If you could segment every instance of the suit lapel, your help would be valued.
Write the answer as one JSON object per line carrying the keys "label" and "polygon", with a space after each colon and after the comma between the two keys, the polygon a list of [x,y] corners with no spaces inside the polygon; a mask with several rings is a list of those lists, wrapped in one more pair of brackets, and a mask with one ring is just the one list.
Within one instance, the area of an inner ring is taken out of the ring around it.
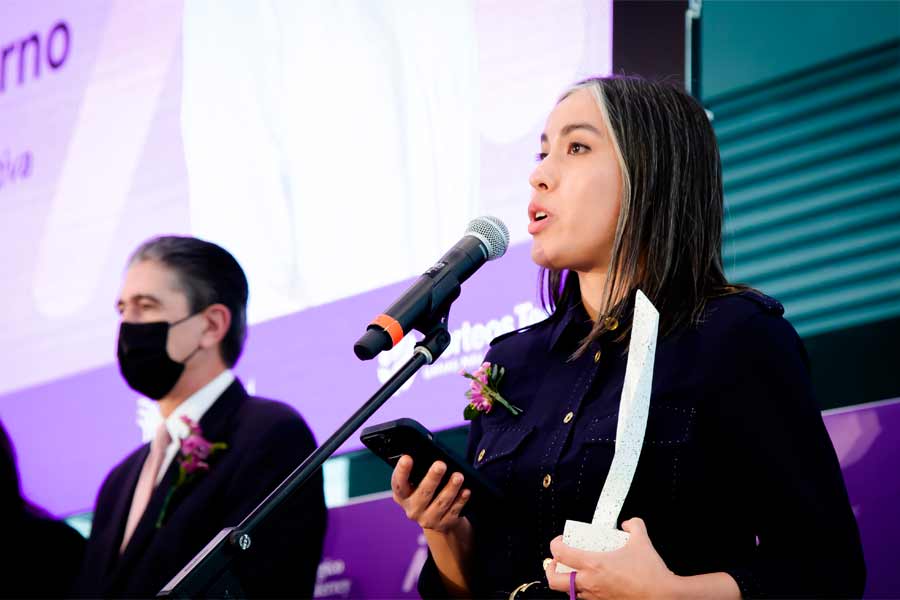
{"label": "suit lapel", "polygon": [[143,465],[149,453],[149,444],[145,444],[134,456],[124,475],[122,493],[117,495],[111,508],[110,527],[107,534],[107,538],[102,545],[104,552],[101,558],[105,573],[109,573],[116,567],[119,560],[119,549],[130,509],[133,495]]}
{"label": "suit lapel", "polygon": [[[144,514],[138,524],[120,560],[117,571],[117,578],[127,573],[134,561],[142,557],[157,533],[156,524],[167,496],[178,479],[180,466],[177,454],[159,485],[154,490]],[[205,438],[212,441],[226,441],[232,419],[237,409],[247,397],[247,392],[236,378],[202,417],[200,423]],[[176,492],[166,510],[167,519],[190,492],[190,488],[202,482],[196,481],[188,485],[186,489]],[[124,523],[130,507],[131,495],[128,495],[114,552],[118,553],[118,546],[121,542]],[[142,459],[138,464],[130,489],[133,491],[144,460]],[[147,450],[141,454],[145,460],[149,450],[149,445]]]}
{"label": "suit lapel", "polygon": [[230,441],[230,434],[234,431],[233,420],[238,409],[248,397],[247,392],[236,377],[231,385],[227,388],[201,419],[199,424],[206,439],[213,442]]}

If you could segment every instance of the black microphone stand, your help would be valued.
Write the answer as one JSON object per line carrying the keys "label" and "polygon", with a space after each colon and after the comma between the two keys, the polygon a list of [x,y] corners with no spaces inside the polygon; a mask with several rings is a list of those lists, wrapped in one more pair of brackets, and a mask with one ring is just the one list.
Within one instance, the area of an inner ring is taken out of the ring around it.
{"label": "black microphone stand", "polygon": [[449,311],[448,307],[425,327],[419,329],[426,336],[416,346],[412,357],[330,437],[293,471],[279,486],[236,526],[223,529],[158,593],[157,597],[191,598],[204,597],[234,598],[244,595],[237,578],[231,570],[232,563],[252,546],[254,530],[275,510],[311,478],[322,465],[345,441],[413,375],[424,365],[433,363],[447,348],[451,339],[447,324]]}

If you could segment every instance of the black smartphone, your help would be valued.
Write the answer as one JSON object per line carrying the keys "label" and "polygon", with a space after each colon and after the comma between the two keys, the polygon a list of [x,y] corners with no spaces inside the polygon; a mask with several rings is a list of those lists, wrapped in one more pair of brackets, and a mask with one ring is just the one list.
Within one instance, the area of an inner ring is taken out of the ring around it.
{"label": "black smartphone", "polygon": [[471,490],[471,495],[462,513],[464,516],[471,510],[477,510],[481,506],[495,509],[501,505],[502,495],[496,487],[474,468],[436,440],[431,432],[415,420],[407,418],[403,418],[368,427],[361,432],[360,439],[364,445],[393,468],[404,454],[413,457],[413,468],[409,479],[411,484],[418,485],[434,462],[439,460],[447,464],[447,470],[435,494],[435,497],[455,472],[459,472],[464,476],[463,488]]}

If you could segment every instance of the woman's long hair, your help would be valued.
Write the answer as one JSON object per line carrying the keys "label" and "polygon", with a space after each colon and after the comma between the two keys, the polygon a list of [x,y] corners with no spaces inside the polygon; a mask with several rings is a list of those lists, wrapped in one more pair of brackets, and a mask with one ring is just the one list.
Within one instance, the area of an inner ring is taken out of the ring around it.
{"label": "woman's long hair", "polygon": [[[576,356],[616,322],[627,323],[620,332],[623,339],[629,331],[627,308],[636,289],[640,289],[660,311],[660,336],[700,320],[708,298],[746,288],[727,284],[721,254],[724,209],[721,164],[715,135],[703,107],[684,91],[674,86],[632,77],[589,78],[573,86],[560,98],[560,102],[579,89],[589,89],[599,105],[619,161],[623,183],[621,205],[601,307],[602,318],[598,318],[589,336],[584,340]],[[559,270],[541,269],[539,283],[545,308],[552,312],[580,301],[578,278]]]}

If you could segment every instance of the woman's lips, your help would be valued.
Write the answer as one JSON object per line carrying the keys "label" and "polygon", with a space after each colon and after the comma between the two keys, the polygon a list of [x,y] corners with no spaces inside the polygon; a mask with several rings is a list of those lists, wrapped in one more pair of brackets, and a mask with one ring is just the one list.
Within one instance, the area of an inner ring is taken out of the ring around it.
{"label": "woman's lips", "polygon": [[528,234],[535,235],[547,227],[549,222],[552,217],[548,215],[548,216],[543,218],[543,219],[531,221],[528,226]]}

